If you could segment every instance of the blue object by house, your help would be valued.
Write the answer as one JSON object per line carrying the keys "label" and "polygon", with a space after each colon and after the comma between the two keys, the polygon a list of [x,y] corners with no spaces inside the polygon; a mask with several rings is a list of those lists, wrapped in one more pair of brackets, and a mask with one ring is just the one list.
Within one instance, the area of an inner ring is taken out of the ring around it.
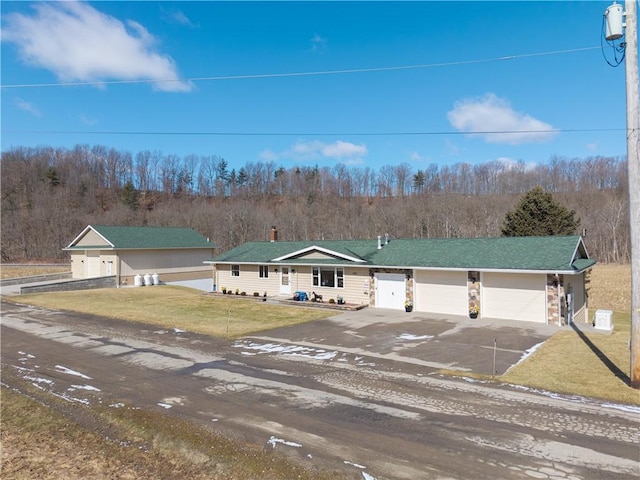
{"label": "blue object by house", "polygon": [[294,293],[294,295],[293,299],[299,301],[308,301],[308,296],[306,292],[300,291],[298,291]]}

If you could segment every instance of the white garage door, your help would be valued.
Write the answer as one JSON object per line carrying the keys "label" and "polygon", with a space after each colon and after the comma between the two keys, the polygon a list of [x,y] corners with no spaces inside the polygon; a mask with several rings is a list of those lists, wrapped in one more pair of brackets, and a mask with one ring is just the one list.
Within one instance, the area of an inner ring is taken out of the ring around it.
{"label": "white garage door", "polygon": [[451,271],[419,271],[416,273],[415,296],[415,306],[416,310],[426,312],[457,315],[468,315],[468,299],[467,272]]}
{"label": "white garage door", "polygon": [[100,267],[100,252],[96,251],[86,251],[85,264],[86,271],[85,272],[85,278],[97,277],[101,276]]}
{"label": "white garage door", "polygon": [[483,317],[513,320],[529,321],[542,323],[546,323],[546,276],[542,274],[519,274],[497,273],[483,273],[482,278],[482,286],[481,313]]}
{"label": "white garage door", "polygon": [[376,273],[375,276],[376,286],[375,305],[377,308],[400,309],[404,309],[404,305],[406,297],[405,280],[405,274]]}

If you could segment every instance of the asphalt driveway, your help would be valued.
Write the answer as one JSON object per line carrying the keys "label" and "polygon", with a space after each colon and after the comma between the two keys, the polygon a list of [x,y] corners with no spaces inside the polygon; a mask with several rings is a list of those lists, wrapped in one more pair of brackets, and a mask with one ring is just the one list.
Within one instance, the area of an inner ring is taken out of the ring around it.
{"label": "asphalt driveway", "polygon": [[430,370],[444,368],[490,375],[501,375],[533,349],[558,331],[557,327],[527,322],[512,322],[488,319],[471,319],[459,316],[442,316],[431,314],[367,308],[362,310],[346,312],[320,321],[272,330],[260,336],[251,336],[246,338],[258,342],[275,342],[288,345],[301,345],[318,349],[343,351],[361,355],[381,361],[396,361]]}

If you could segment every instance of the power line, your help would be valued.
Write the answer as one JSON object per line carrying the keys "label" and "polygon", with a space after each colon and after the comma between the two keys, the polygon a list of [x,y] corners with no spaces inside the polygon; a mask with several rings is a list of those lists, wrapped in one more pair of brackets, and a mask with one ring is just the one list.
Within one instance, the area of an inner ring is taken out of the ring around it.
{"label": "power line", "polygon": [[125,84],[149,84],[175,82],[188,82],[234,80],[314,76],[393,71],[433,68],[452,66],[456,66],[512,60],[525,58],[572,53],[600,49],[600,46],[595,46],[553,51],[513,55],[484,59],[413,65],[354,69],[302,72],[261,74],[193,77],[178,79],[117,80],[107,81],[67,82],[53,83],[0,85],[0,88],[27,88],[73,86],[91,86]]}
{"label": "power line", "polygon": [[626,128],[619,128],[568,129],[526,130],[484,131],[463,132],[457,131],[434,131],[412,132],[239,132],[175,131],[108,131],[102,130],[98,131],[66,130],[3,130],[4,133],[23,134],[72,134],[95,135],[136,135],[145,136],[160,135],[183,136],[371,136],[430,136],[453,135],[483,135],[506,134],[544,134],[567,133],[606,132],[626,131]]}

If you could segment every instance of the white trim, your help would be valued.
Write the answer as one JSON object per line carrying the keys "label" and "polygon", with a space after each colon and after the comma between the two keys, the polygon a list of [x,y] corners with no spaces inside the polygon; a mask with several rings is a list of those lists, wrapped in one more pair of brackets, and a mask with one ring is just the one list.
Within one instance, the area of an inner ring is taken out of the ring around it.
{"label": "white trim", "polygon": [[[107,243],[112,246],[110,247],[114,249],[114,245],[106,238],[101,234],[93,227],[89,224],[64,250],[71,249],[74,244],[75,243],[88,233],[89,229],[93,231],[99,236]],[[99,247],[103,249],[105,248],[103,247]],[[79,247],[77,248],[81,248],[83,247]]]}
{"label": "white trim", "polygon": [[289,258],[295,256],[310,252],[311,251],[318,251],[329,255],[338,257],[342,259],[348,260],[359,263],[366,262],[362,259],[343,254],[324,248],[313,245],[309,247],[296,251],[292,252],[277,258],[272,259],[273,262],[278,262]]}

